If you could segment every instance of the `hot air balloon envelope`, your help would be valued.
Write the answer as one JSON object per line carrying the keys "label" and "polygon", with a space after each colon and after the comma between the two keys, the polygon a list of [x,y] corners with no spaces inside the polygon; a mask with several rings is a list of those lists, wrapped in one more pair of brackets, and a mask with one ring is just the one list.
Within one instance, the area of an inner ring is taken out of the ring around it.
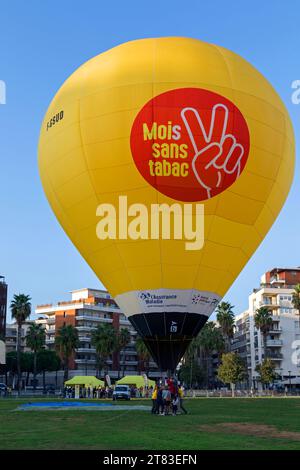
{"label": "hot air balloon envelope", "polygon": [[42,125],[39,148],[39,165],[42,182],[48,199],[59,221],[70,238],[145,341],[153,357],[162,369],[174,369],[189,343],[197,334],[273,224],[286,198],[292,181],[294,168],[294,138],[289,116],[280,98],[265,78],[245,60],[229,50],[194,39],[173,37],[139,40],[120,45],[89,60],[70,76],[62,86],[50,105]]}

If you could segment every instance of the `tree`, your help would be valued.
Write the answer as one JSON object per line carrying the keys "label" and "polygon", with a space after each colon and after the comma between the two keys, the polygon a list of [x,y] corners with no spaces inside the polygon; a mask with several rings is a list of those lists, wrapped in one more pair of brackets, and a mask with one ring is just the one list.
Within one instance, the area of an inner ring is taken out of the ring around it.
{"label": "tree", "polygon": [[104,369],[104,376],[108,371],[108,366],[107,361],[111,354],[116,350],[117,344],[117,339],[115,330],[112,325],[108,324],[101,324],[92,332],[91,341],[92,345],[96,348],[98,374],[100,374],[101,370]]}
{"label": "tree", "polygon": [[[131,340],[131,336],[129,330],[126,328],[121,328],[119,332],[117,333],[116,342],[116,346],[115,350],[119,355],[119,365],[121,361],[121,351],[129,344]],[[125,362],[124,353],[123,356],[123,364],[122,371],[123,371],[122,375],[124,376],[125,366]],[[119,375],[120,365],[119,367],[118,373],[118,377],[119,379]]]}
{"label": "tree", "polygon": [[293,306],[297,311],[298,309],[298,314],[300,317],[300,284],[297,284],[294,289],[294,291],[292,295],[292,302]]}
{"label": "tree", "polygon": [[138,357],[142,365],[142,366],[145,370],[146,374],[148,374],[149,370],[149,364],[151,357],[151,355],[142,338],[138,336],[136,339],[136,344],[135,344]]}
{"label": "tree", "polygon": [[186,383],[184,384],[189,384],[190,388],[194,386],[199,386],[203,383],[205,375],[204,371],[203,370],[196,361],[192,361],[191,363],[190,361],[181,365],[178,375],[180,381]]}
{"label": "tree", "polygon": [[31,300],[30,296],[23,294],[14,295],[14,296],[10,306],[12,318],[16,321],[17,325],[17,358],[18,380],[17,386],[18,390],[18,396],[20,396],[21,390],[21,340],[22,326],[25,321],[30,317],[31,311]]}
{"label": "tree", "polygon": [[[37,356],[37,370],[43,374],[43,387],[45,390],[45,373],[46,371],[51,372],[59,370],[61,363],[60,357],[57,355],[56,351],[50,350],[42,349],[38,351]],[[56,385],[57,387],[57,383],[56,381]]]}
{"label": "tree", "polygon": [[[21,352],[20,355],[20,363],[21,373],[25,372],[27,373],[27,377],[26,382],[28,382],[29,372],[30,374],[33,370],[33,354],[28,352]],[[18,358],[17,351],[12,351],[6,354],[6,369],[12,377],[13,379],[16,374],[18,374]]]}
{"label": "tree", "polygon": [[260,307],[260,308],[256,310],[254,318],[255,327],[261,332],[263,338],[264,356],[265,358],[267,354],[267,336],[272,326],[273,322],[272,318],[272,314],[267,307]]}
{"label": "tree", "polygon": [[218,377],[222,382],[226,384],[230,384],[232,392],[232,396],[234,397],[234,388],[237,383],[243,381],[246,375],[246,371],[244,363],[242,359],[235,353],[227,353],[222,355],[222,362],[218,369]]}
{"label": "tree", "polygon": [[55,340],[55,345],[60,354],[61,358],[63,362],[64,374],[64,381],[68,380],[69,365],[69,361],[71,357],[74,353],[76,348],[79,347],[79,342],[78,333],[75,327],[71,325],[66,325],[59,328],[56,335]]}
{"label": "tree", "polygon": [[233,336],[234,332],[235,317],[233,310],[234,306],[227,302],[222,301],[218,306],[216,310],[217,314],[217,320],[219,324],[224,338],[225,344],[225,348],[226,352],[230,352],[230,341]]}
{"label": "tree", "polygon": [[30,374],[31,373],[33,372],[34,360],[34,358],[33,353],[29,352],[22,352],[21,355],[21,372],[25,372],[26,374],[26,376],[25,385],[28,386]]}
{"label": "tree", "polygon": [[260,380],[262,384],[267,385],[271,383],[277,378],[277,374],[275,371],[276,366],[275,365],[269,358],[262,360],[262,363],[257,365],[255,370],[257,371],[260,377]]}
{"label": "tree", "polygon": [[37,363],[37,353],[44,347],[45,343],[45,331],[42,325],[36,324],[32,324],[29,328],[26,337],[26,345],[32,350],[33,354],[33,365],[34,391],[36,388]]}
{"label": "tree", "polygon": [[225,348],[225,343],[224,338],[220,329],[216,326],[214,322],[210,321],[205,324],[197,338],[198,345],[203,352],[205,356],[206,360],[206,369],[207,389],[209,384],[209,361],[213,352],[216,351],[219,355],[224,352]]}

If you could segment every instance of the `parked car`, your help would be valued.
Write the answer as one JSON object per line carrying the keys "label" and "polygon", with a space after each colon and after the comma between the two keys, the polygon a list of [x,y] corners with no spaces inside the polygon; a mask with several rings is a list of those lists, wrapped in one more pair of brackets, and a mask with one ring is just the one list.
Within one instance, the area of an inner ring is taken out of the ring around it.
{"label": "parked car", "polygon": [[130,391],[130,387],[127,385],[116,385],[114,390],[113,393],[112,397],[114,401],[118,399],[121,399],[130,400],[130,395],[131,395]]}

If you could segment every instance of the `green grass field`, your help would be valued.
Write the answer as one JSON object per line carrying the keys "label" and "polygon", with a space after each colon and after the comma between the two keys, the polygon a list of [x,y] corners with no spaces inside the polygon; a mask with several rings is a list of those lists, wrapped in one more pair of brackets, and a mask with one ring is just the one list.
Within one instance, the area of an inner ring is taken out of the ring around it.
{"label": "green grass field", "polygon": [[[154,450],[199,450],[208,449],[212,450],[293,449],[300,449],[300,399],[282,398],[227,399],[209,398],[185,400],[185,406],[190,411],[189,415],[169,416],[153,416],[145,411],[96,411],[74,410],[15,411],[18,405],[30,401],[29,400],[0,399],[0,449],[104,449],[108,450],[119,449],[135,450],[139,449]],[[148,404],[146,400],[131,400],[131,404]]]}

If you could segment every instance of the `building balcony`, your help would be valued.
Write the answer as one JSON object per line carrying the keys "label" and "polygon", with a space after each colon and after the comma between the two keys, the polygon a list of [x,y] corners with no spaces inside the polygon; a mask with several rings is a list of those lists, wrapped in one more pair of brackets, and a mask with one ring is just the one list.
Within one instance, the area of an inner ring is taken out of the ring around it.
{"label": "building balcony", "polygon": [[55,335],[56,331],[54,327],[53,329],[47,329],[46,332],[47,335]]}
{"label": "building balcony", "polygon": [[131,325],[130,321],[127,319],[120,319],[119,323],[121,324],[119,325]]}
{"label": "building balcony", "polygon": [[48,323],[47,319],[48,320],[47,318],[38,318],[35,322],[37,323],[35,324],[40,324],[44,325],[42,324],[46,324]]}
{"label": "building balcony", "polygon": [[270,281],[271,286],[272,285],[277,284],[285,284],[285,280],[276,278],[272,278]]}
{"label": "building balcony", "polygon": [[[75,362],[79,364],[95,364],[96,362],[96,357],[92,359],[85,359],[79,358],[75,358]],[[112,360],[107,360],[106,363],[108,365],[112,365]]]}
{"label": "building balcony", "polygon": [[82,342],[89,342],[91,341],[91,337],[89,336],[79,336],[79,341]]}
{"label": "building balcony", "polygon": [[281,340],[276,340],[278,339],[274,340],[268,339],[266,343],[267,347],[281,347],[283,345],[283,341]]}
{"label": "building balcony", "polygon": [[246,340],[242,341],[238,341],[234,343],[232,344],[234,345],[232,345],[234,349],[238,349],[246,346],[247,342]]}
{"label": "building balcony", "polygon": [[91,331],[96,329],[96,326],[92,326],[80,325],[81,326],[76,326],[76,329],[79,331],[77,332],[86,331]]}
{"label": "building balcony", "polygon": [[129,355],[137,355],[137,352],[133,350],[131,351],[124,350],[126,351],[122,352],[124,351],[121,351],[122,354]]}
{"label": "building balcony", "polygon": [[101,303],[97,304],[92,303],[88,303],[84,302],[83,304],[83,308],[101,311],[120,312],[120,308],[115,305],[105,305]]}
{"label": "building balcony", "polygon": [[281,334],[282,332],[282,328],[278,328],[280,327],[274,329],[273,327],[271,330],[269,330],[270,335],[271,334]]}
{"label": "building balcony", "polygon": [[278,315],[272,315],[272,321],[275,322],[279,322],[280,320],[280,316]]}
{"label": "building balcony", "polygon": [[267,352],[267,354],[265,354],[265,358],[266,358],[276,361],[281,361],[283,359],[283,355],[280,353]]}
{"label": "building balcony", "polygon": [[137,360],[129,361],[131,360],[126,360],[124,361],[120,361],[120,365],[137,365],[138,363],[138,361]]}
{"label": "building balcony", "polygon": [[76,351],[78,353],[90,353],[94,354],[96,353],[96,349],[95,348],[91,348],[79,347],[81,348],[77,348]]}
{"label": "building balcony", "polygon": [[263,299],[263,300],[259,302],[259,306],[262,307],[266,307],[271,309],[276,308],[280,308],[280,304],[276,302],[272,302],[265,299]]}
{"label": "building balcony", "polygon": [[46,338],[46,340],[45,341],[46,345],[53,344],[55,343],[55,338],[54,337],[52,338]]}
{"label": "building balcony", "polygon": [[89,321],[93,321],[99,323],[112,323],[113,320],[110,318],[108,318],[93,316],[85,314],[79,314],[75,316],[75,319],[78,321],[82,320],[82,321],[86,320]]}

